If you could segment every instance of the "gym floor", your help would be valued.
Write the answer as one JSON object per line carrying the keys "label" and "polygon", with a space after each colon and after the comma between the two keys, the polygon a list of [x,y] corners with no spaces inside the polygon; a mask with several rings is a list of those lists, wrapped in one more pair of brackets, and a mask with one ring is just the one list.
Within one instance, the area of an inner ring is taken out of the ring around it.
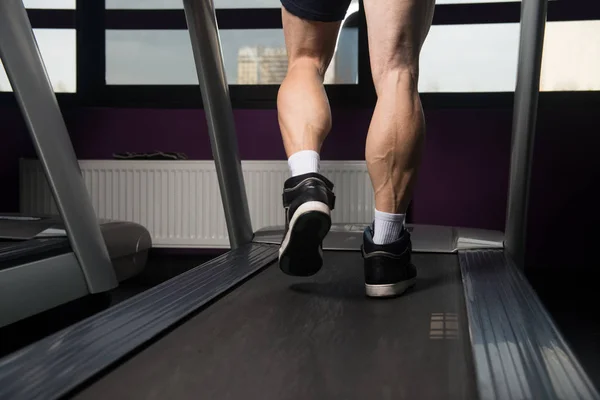
{"label": "gym floor", "polygon": [[[0,358],[29,344],[106,308],[112,306],[218,256],[221,252],[187,253],[173,251],[157,250],[150,253],[147,266],[141,275],[124,283],[108,296],[93,296],[19,323],[9,328],[0,329]],[[600,389],[600,313],[595,305],[597,303],[595,282],[591,275],[592,271],[579,271],[566,278],[564,274],[554,273],[528,272],[528,278],[565,338],[596,386]]]}

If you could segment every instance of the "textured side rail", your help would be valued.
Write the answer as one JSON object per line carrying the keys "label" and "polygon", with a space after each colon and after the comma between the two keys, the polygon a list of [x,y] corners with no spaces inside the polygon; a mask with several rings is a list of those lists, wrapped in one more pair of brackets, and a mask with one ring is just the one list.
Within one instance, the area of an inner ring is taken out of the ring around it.
{"label": "textured side rail", "polygon": [[459,258],[465,294],[473,354],[480,398],[484,400],[493,399],[538,399],[553,400],[600,399],[600,396],[528,282],[510,258],[501,250],[474,250],[459,252]]}
{"label": "textured side rail", "polygon": [[50,400],[62,396],[191,314],[219,295],[253,275],[277,258],[278,247],[258,244],[248,244],[225,254],[81,322],[65,329],[0,360],[0,399],[39,399]]}

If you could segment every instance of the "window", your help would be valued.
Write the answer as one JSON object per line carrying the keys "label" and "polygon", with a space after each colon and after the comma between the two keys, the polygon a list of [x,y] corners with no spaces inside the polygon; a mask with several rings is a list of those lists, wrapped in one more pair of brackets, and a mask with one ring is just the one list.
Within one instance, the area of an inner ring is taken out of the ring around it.
{"label": "window", "polygon": [[514,90],[519,38],[519,24],[482,24],[480,25],[440,25],[432,27],[424,45],[420,62],[420,75],[419,90],[424,93],[439,92],[498,92]]}
{"label": "window", "polygon": [[[120,29],[106,29],[106,67],[105,76],[107,85],[197,85],[198,83],[189,35],[181,15],[176,14],[171,27],[181,22],[181,29],[167,29],[164,22],[166,13],[159,16],[161,10],[169,10],[171,16],[183,8],[183,0],[106,0],[106,9],[111,10],[122,10],[129,13],[129,18],[115,18]],[[234,85],[259,85],[280,84],[287,72],[287,59],[279,9],[281,5],[280,0],[214,0],[216,9],[229,12],[219,19],[221,44],[228,83]],[[336,54],[327,72],[325,84],[356,84],[358,80],[358,27],[350,22],[340,33]],[[132,29],[129,22],[137,9],[151,12],[138,18],[146,18],[148,29]],[[251,16],[244,19],[235,12],[241,8],[250,8],[269,12]],[[255,18],[252,29],[236,29],[236,24],[248,24],[248,18]],[[353,0],[348,12],[348,17],[358,11],[358,0]],[[119,16],[118,11],[112,11],[108,18]],[[278,26],[261,28],[261,24]]]}
{"label": "window", "polygon": [[[50,80],[55,92],[72,93],[76,92],[76,42],[75,19],[76,0],[22,0],[28,12],[31,25]],[[12,91],[5,69],[0,60],[0,92],[8,92]]]}
{"label": "window", "polygon": [[[422,50],[420,82],[419,90],[425,93],[438,92],[510,92],[515,90],[519,39],[519,23],[504,24],[454,25],[443,25],[433,26]],[[546,24],[540,91],[563,91],[600,90],[600,25],[600,21],[567,21],[565,22],[550,22]]]}
{"label": "window", "polygon": [[188,32],[183,30],[108,30],[106,34],[106,84],[111,85],[181,85],[198,84]]}
{"label": "window", "polygon": [[464,4],[485,3],[493,3],[512,2],[520,2],[520,0],[436,0],[436,4]]}
{"label": "window", "polygon": [[[436,0],[436,4],[466,4],[487,3],[495,3],[516,2],[521,2],[521,0]],[[556,0],[548,0],[551,1],[558,1]]]}
{"label": "window", "polygon": [[[183,8],[183,0],[105,0],[99,3],[80,0],[86,7],[76,13],[82,32],[75,34],[76,0],[24,0],[53,86],[57,92],[74,93],[79,85],[80,95],[88,104],[160,106],[164,103],[173,106],[200,105],[197,75]],[[520,0],[436,0],[437,6],[434,22],[422,51],[420,89],[429,98],[448,98],[438,93],[465,94],[465,98],[483,99],[468,93],[511,93],[515,87],[519,34]],[[280,0],[212,0],[216,6],[226,74],[233,102],[239,107],[273,107],[277,89],[287,71],[287,60],[281,24]],[[600,7],[593,2],[583,7],[573,7],[569,2],[549,0],[540,89],[544,92],[600,91],[600,28]],[[372,104],[375,98],[369,71],[366,30],[358,16],[358,0],[353,0],[324,81],[333,104]],[[0,91],[11,91],[8,80],[0,63]],[[81,63],[82,72],[77,70],[77,62]],[[76,44],[76,36],[84,41]]]}
{"label": "window", "polygon": [[[47,70],[48,75],[53,87],[56,92],[72,93],[76,91],[76,34],[74,29],[34,29],[34,34]],[[12,89],[5,71],[0,62],[0,91],[12,91]]]}
{"label": "window", "polygon": [[[106,34],[106,82],[110,85],[197,85],[198,81],[188,32],[184,30],[109,30]],[[238,30],[232,29],[220,31],[226,75],[229,84],[280,84],[287,72],[287,59],[282,29],[266,29]],[[335,57],[326,75],[326,84],[356,84],[358,79],[358,28],[347,28],[341,33]]]}
{"label": "window", "polygon": [[76,9],[76,0],[23,0],[23,3],[26,8],[35,9]]}
{"label": "window", "polygon": [[[152,106],[160,104],[167,107],[200,106],[197,72],[183,8],[183,0],[105,0],[104,47],[105,51],[101,74],[103,91],[101,103],[116,106],[120,104]],[[280,0],[212,0],[215,5],[226,77],[230,86],[230,96],[235,107],[273,107],[278,87],[287,73],[287,56],[282,28]],[[357,15],[359,7],[358,0],[352,0],[337,43],[335,55],[325,76],[327,90],[331,97],[341,99],[360,98],[364,88],[359,88],[359,52],[361,37]]]}
{"label": "window", "polygon": [[[183,0],[106,0],[106,9],[183,9]],[[281,7],[280,0],[214,0],[215,8],[220,9],[228,9],[261,8],[277,8]]]}
{"label": "window", "polygon": [[576,21],[552,22],[547,25],[545,39],[540,86],[540,91],[600,91],[600,21]]}

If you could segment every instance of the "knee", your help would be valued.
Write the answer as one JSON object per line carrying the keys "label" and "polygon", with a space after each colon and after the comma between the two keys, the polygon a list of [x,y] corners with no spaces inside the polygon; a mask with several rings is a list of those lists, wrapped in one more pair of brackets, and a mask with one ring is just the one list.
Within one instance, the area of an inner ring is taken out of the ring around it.
{"label": "knee", "polygon": [[314,73],[318,74],[321,78],[324,78],[326,71],[328,67],[328,61],[316,56],[305,54],[307,55],[299,55],[289,59],[288,64],[288,74],[289,74],[295,71],[307,72]]}
{"label": "knee", "polygon": [[375,88],[378,95],[379,95],[387,90],[399,91],[397,90],[416,92],[418,89],[418,76],[419,72],[417,63],[406,64],[380,67],[373,69],[372,75]]}
{"label": "knee", "polygon": [[378,93],[385,90],[396,90],[400,89],[407,90],[417,90],[417,86],[419,70],[419,53],[415,46],[406,44],[401,46],[395,46],[393,51],[390,49],[382,54],[378,54],[371,61],[371,67],[374,84]]}

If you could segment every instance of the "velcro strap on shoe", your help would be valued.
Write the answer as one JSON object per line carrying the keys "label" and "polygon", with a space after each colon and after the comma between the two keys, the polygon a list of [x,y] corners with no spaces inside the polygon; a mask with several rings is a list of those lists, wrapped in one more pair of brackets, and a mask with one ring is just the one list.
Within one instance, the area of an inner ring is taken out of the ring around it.
{"label": "velcro strap on shoe", "polygon": [[326,200],[329,207],[332,211],[335,207],[336,197],[332,190],[328,188],[333,186],[332,184],[328,185],[320,178],[312,177],[308,178],[300,183],[295,187],[290,189],[285,189],[282,195],[283,207],[290,207],[293,200],[297,197],[296,190],[301,190],[300,186],[310,185],[310,181],[314,182],[316,186],[320,186],[326,195]]}

